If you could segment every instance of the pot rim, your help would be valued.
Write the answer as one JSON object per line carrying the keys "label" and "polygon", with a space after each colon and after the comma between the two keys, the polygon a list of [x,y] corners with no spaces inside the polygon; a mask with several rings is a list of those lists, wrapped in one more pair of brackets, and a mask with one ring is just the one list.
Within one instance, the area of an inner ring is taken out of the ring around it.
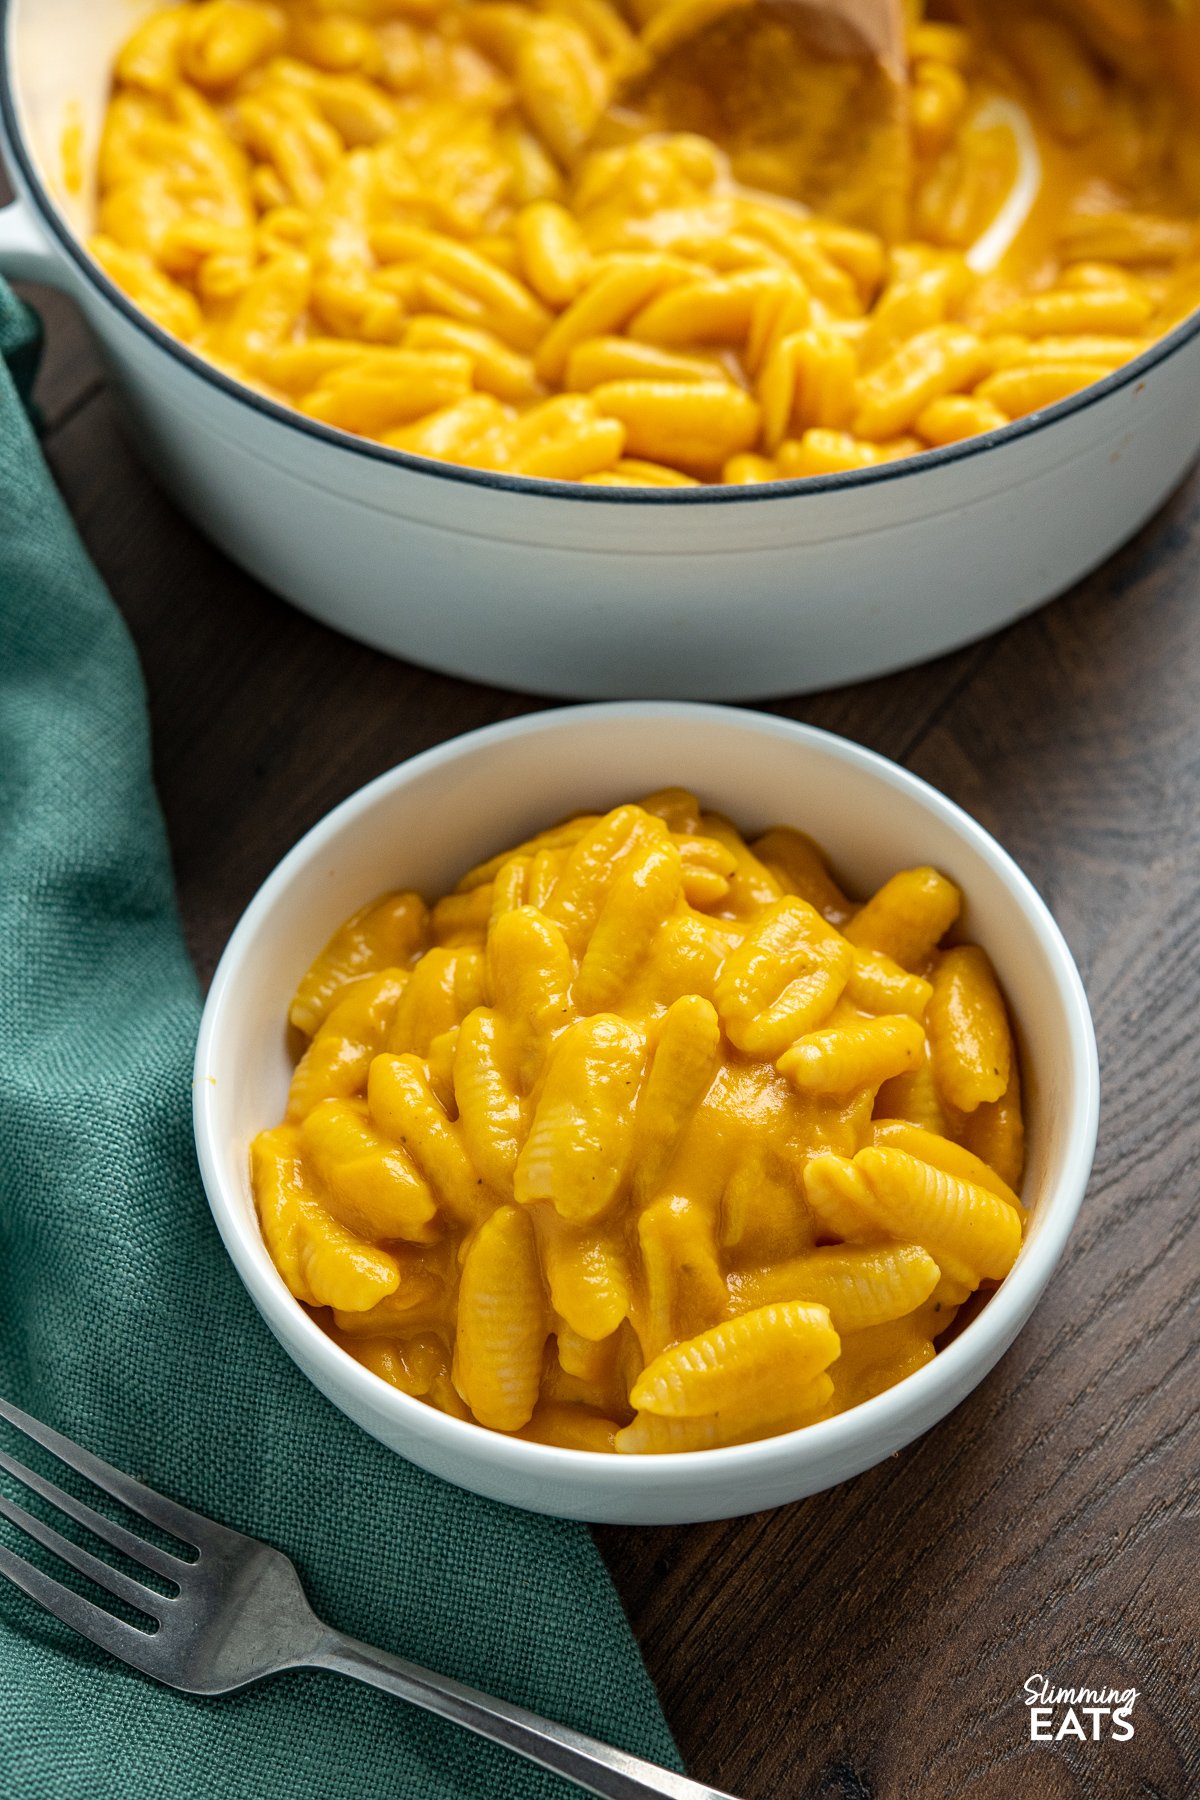
{"label": "pot rim", "polygon": [[0,0],[0,127],[17,172],[40,219],[82,278],[161,352],[223,394],[265,418],[317,442],[423,476],[487,490],[601,506],[676,507],[769,503],[881,487],[966,461],[1040,433],[1062,421],[1081,414],[1138,381],[1200,337],[1199,309],[1136,359],[1095,384],[1039,412],[960,443],[928,450],[878,468],[737,487],[703,485],[693,488],[610,488],[475,469],[414,455],[318,422],[235,379],[164,330],[134,303],[104,271],[69,224],[42,177],[23,130],[15,98],[15,63],[10,43],[16,0]]}

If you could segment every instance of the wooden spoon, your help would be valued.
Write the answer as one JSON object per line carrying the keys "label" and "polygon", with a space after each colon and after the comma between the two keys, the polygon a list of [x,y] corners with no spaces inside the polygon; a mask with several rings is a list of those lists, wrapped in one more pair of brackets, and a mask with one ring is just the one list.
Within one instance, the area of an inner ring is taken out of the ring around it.
{"label": "wooden spoon", "polygon": [[728,154],[735,179],[743,185],[783,195],[843,222],[876,230],[891,242],[905,232],[911,183],[911,157],[903,0],[671,0],[649,23],[641,37],[642,58],[619,85],[595,141],[612,142],[645,131],[694,131],[716,142]]}

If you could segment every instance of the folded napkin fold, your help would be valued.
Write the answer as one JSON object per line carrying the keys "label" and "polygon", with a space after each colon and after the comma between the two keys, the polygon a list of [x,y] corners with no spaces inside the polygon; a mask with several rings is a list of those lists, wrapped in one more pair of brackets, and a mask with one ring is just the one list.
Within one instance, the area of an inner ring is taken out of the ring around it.
{"label": "folded napkin fold", "polygon": [[[678,1769],[679,1762],[615,1593],[584,1527],[517,1513],[434,1480],[369,1439],[321,1398],[274,1343],[243,1291],[212,1226],[194,1163],[189,1084],[200,1002],[179,929],[164,831],[151,780],[146,704],[135,654],[118,613],[73,531],[40,454],[16,385],[28,396],[36,352],[37,323],[0,282],[0,509],[0,1392],[156,1487],[288,1551],[317,1610],[340,1628]],[[0,1788],[5,1800],[236,1800],[563,1800],[579,1791],[450,1725],[339,1678],[306,1673],[210,1702],[160,1689],[96,1651],[0,1581]]]}

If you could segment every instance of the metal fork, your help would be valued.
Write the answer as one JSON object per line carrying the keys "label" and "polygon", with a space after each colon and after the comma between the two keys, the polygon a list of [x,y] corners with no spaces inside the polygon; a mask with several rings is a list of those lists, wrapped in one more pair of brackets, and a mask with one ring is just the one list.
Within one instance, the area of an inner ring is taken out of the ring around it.
{"label": "metal fork", "polygon": [[733,1800],[727,1795],[342,1634],[324,1623],[312,1612],[291,1559],[273,1547],[208,1519],[143,1485],[0,1398],[0,1417],[139,1516],[195,1550],[194,1561],[167,1552],[86,1505],[0,1450],[0,1469],[125,1556],[173,1585],[179,1591],[169,1597],[129,1577],[0,1493],[0,1515],[102,1589],[157,1623],[155,1632],[141,1630],[70,1589],[0,1543],[0,1572],[55,1617],[135,1669],[172,1688],[199,1695],[222,1695],[284,1670],[317,1669],[347,1675],[464,1726],[607,1800]]}

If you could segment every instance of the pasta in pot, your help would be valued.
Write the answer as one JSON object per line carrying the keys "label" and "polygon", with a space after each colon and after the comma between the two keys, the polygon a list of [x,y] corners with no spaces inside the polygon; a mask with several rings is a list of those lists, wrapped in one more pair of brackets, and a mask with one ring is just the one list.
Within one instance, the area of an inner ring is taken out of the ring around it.
{"label": "pasta in pot", "polygon": [[236,377],[315,420],[414,454],[519,475],[621,486],[749,484],[869,468],[1021,419],[1111,374],[1200,304],[1200,139],[1195,99],[1161,73],[1176,62],[1200,84],[1200,26],[1161,0],[1065,0],[1061,10],[978,0],[909,9],[914,183],[910,237],[898,245],[735,183],[717,148],[695,135],[648,137],[612,149],[587,148],[613,83],[662,0],[204,0],[152,13],[121,51],[99,159],[96,259],[156,322]]}
{"label": "pasta in pot", "polygon": [[785,1432],[861,1403],[930,1361],[964,1300],[1006,1276],[1022,1244],[1023,1127],[1017,1054],[1004,1001],[982,949],[942,943],[960,912],[957,887],[930,867],[898,873],[862,906],[845,897],[810,839],[778,828],[751,844],[684,790],[668,790],[600,816],[580,816],[480,865],[429,910],[414,893],[393,894],[363,909],[337,932],[300,984],[290,1018],[308,1044],[294,1074],[285,1121],[255,1139],[251,1168],[264,1241],[285,1283],[351,1356],[403,1391],[464,1420],[560,1447],[629,1454],[714,1448]]}

